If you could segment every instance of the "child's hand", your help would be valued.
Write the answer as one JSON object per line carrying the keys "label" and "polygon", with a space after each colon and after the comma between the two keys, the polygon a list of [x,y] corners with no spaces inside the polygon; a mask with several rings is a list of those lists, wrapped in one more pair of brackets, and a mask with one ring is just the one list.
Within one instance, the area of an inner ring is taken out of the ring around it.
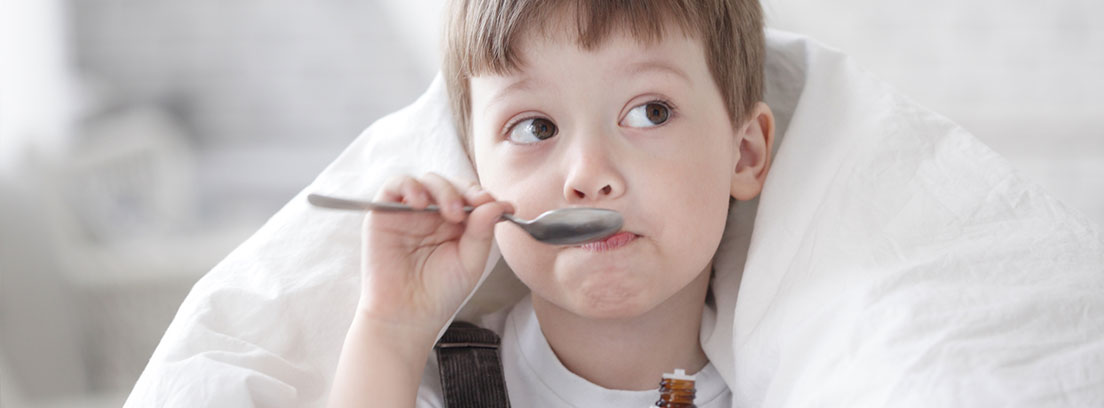
{"label": "child's hand", "polygon": [[[430,173],[419,179],[407,176],[390,179],[376,196],[375,201],[400,202],[419,209],[435,203],[441,208],[440,213],[370,212],[364,222],[364,250],[362,268],[362,289],[359,307],[360,318],[366,319],[389,329],[400,330],[394,334],[420,336],[417,340],[433,342],[438,331],[460,306],[483,273],[493,238],[493,227],[503,213],[515,211],[511,204],[497,201],[476,184],[461,187],[438,175]],[[476,208],[471,214],[463,211],[465,204]]]}

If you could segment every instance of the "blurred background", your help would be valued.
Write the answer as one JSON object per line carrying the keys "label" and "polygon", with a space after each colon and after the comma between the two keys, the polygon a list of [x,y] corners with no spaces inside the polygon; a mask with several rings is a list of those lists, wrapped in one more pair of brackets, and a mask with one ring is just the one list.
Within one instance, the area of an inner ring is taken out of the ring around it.
{"label": "blurred background", "polygon": [[[0,0],[0,407],[108,407],[122,403],[191,285],[306,185],[372,121],[415,100],[436,73],[442,0],[238,0]],[[1086,0],[1033,1],[763,0],[769,26],[807,34],[849,54],[874,73],[924,105],[960,123],[1012,162],[1022,173],[1099,226],[1104,224],[1104,75],[1104,3]]]}

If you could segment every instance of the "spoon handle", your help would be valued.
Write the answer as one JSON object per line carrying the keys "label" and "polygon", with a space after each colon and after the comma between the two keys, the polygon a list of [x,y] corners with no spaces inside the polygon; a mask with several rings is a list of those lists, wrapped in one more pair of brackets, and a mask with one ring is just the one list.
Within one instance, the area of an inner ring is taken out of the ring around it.
{"label": "spoon handle", "polygon": [[[439,212],[439,207],[432,204],[423,209],[416,209],[405,204],[389,202],[376,202],[347,199],[311,193],[307,198],[310,203],[315,206],[332,209],[364,211],[383,211],[396,212],[400,211],[419,212]],[[470,213],[474,208],[470,206],[465,206],[464,211]]]}

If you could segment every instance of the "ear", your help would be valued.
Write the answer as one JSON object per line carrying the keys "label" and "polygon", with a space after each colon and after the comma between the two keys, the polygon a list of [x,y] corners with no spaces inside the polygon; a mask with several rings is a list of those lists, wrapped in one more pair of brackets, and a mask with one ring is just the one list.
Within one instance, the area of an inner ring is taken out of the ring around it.
{"label": "ear", "polygon": [[749,200],[756,197],[761,191],[770,167],[771,156],[774,134],[774,117],[769,107],[764,102],[759,102],[754,106],[750,119],[738,126],[735,134],[737,147],[733,150],[735,167],[733,173],[731,188],[731,196],[738,200]]}

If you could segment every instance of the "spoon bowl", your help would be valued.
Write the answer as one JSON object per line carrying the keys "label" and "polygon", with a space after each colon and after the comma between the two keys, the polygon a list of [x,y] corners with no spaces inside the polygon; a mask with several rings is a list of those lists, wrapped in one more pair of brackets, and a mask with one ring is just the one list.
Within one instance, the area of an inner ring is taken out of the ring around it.
{"label": "spoon bowl", "polygon": [[623,223],[622,218],[618,212],[607,209],[580,207],[571,207],[547,211],[531,221],[521,220],[509,214],[504,214],[502,218],[515,223],[538,241],[553,245],[578,245],[603,239],[618,232],[621,228]]}
{"label": "spoon bowl", "polygon": [[[503,214],[501,219],[509,221],[520,227],[538,241],[552,245],[578,245],[603,239],[618,232],[624,223],[620,214],[614,210],[583,207],[568,207],[548,211],[531,220],[524,220],[509,214]],[[438,212],[439,208],[435,205],[430,205],[423,209],[417,209],[399,203],[361,201],[309,193],[307,199],[313,205],[325,208],[346,210],[375,211]],[[464,210],[470,213],[474,208],[467,205]]]}

